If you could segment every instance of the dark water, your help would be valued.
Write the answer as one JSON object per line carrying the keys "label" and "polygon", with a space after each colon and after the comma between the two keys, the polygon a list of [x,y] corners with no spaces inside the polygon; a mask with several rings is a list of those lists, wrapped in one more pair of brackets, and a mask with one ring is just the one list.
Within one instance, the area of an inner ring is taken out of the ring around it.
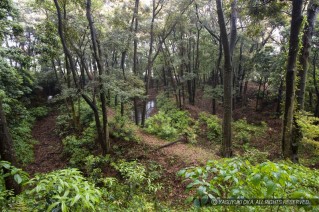
{"label": "dark water", "polygon": [[[150,117],[151,113],[152,113],[156,106],[156,101],[154,100],[149,100],[146,105],[146,117],[145,117],[146,119]],[[138,122],[141,123],[142,118],[143,106],[139,106],[137,110],[138,114]],[[135,121],[135,114],[134,109],[131,113],[132,120]]]}

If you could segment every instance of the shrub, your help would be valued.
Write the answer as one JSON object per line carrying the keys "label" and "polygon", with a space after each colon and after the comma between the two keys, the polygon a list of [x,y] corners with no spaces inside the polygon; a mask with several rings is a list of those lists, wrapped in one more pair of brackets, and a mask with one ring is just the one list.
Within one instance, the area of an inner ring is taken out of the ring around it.
{"label": "shrub", "polygon": [[169,140],[173,140],[177,138],[178,136],[178,131],[171,125],[172,121],[172,119],[163,112],[161,111],[158,112],[158,113],[146,120],[146,124],[145,131],[149,133],[154,134],[160,137],[161,138]]}
{"label": "shrub", "polygon": [[40,119],[46,116],[47,116],[47,115],[49,111],[47,107],[43,106],[39,107],[31,108],[30,110],[30,114],[34,117],[38,119]]}
{"label": "shrub", "polygon": [[194,123],[194,120],[190,116],[190,114],[186,111],[179,110],[167,96],[163,92],[157,96],[157,107],[159,108],[159,112],[153,116],[146,120],[146,124],[145,131],[152,134],[156,135],[163,139],[170,140],[175,140],[182,136],[186,136],[189,142],[195,143],[197,136],[195,130],[190,127],[190,124]]}
{"label": "shrub", "polygon": [[159,184],[153,184],[153,182],[156,178],[153,177],[157,175],[150,174],[148,173],[146,168],[141,164],[136,161],[128,162],[127,162],[123,160],[119,160],[118,162],[114,163],[112,163],[112,165],[115,169],[119,171],[126,181],[127,184],[129,185],[130,195],[132,195],[136,192],[138,188],[142,188],[143,191],[146,191],[154,193],[161,189],[161,185]]}
{"label": "shrub", "polygon": [[315,140],[319,141],[319,127],[318,122],[319,124],[319,118],[312,116],[309,114],[303,115],[299,114],[298,116],[297,114],[297,122],[298,124],[301,128],[303,135],[303,136],[305,139],[306,140]]}
{"label": "shrub", "polygon": [[28,200],[28,204],[30,208],[33,208],[39,211],[63,211],[61,212],[70,211],[95,211],[97,206],[99,205],[102,200],[101,197],[102,195],[100,190],[86,180],[77,169],[64,169],[45,174],[38,175],[29,181],[29,186],[34,187],[32,190],[27,190],[25,193],[26,196],[32,196],[33,198]]}
{"label": "shrub", "polygon": [[172,99],[169,99],[165,93],[161,93],[157,95],[156,102],[157,108],[158,108],[165,113],[169,113],[171,111],[176,111],[177,109],[176,105],[170,100]]}
{"label": "shrub", "polygon": [[[210,161],[203,167],[194,167],[183,169],[177,174],[182,177],[190,183],[187,187],[187,191],[193,190],[197,192],[187,200],[193,201],[196,206],[211,204],[211,201],[219,198],[244,199],[271,199],[275,198],[286,199],[311,199],[315,201],[319,201],[319,187],[317,183],[319,179],[319,172],[302,166],[286,162],[274,163],[270,161],[255,165],[251,165],[250,163],[239,158]],[[311,205],[309,206],[301,206],[309,209],[316,207]]]}
{"label": "shrub", "polygon": [[13,197],[13,191],[9,190],[6,189],[5,182],[5,178],[9,177],[13,177],[13,178],[17,184],[21,184],[25,183],[28,179],[28,174],[20,169],[13,166],[9,163],[10,162],[0,160],[0,210],[5,212],[5,208],[7,208],[11,198]]}
{"label": "shrub", "polygon": [[77,138],[76,136],[72,135],[67,137],[62,141],[64,146],[63,150],[63,154],[68,157],[70,157],[69,163],[72,167],[83,168],[85,162],[85,158],[89,155],[90,155],[90,151],[89,150],[93,148],[94,143],[90,140],[89,139]]}
{"label": "shrub", "polygon": [[110,121],[109,126],[110,130],[110,134],[116,138],[121,139],[125,141],[128,141],[139,142],[140,140],[136,134],[136,126],[131,122],[127,116],[122,116],[118,114],[116,114],[113,119],[113,120]]}
{"label": "shrub", "polygon": [[102,169],[109,161],[109,155],[105,156],[104,157],[99,155],[100,156],[89,155],[84,159],[85,163],[85,172],[86,174],[92,182],[96,183],[100,183],[103,176],[102,173]]}
{"label": "shrub", "polygon": [[20,162],[24,165],[31,163],[34,159],[34,155],[33,146],[38,142],[32,138],[32,129],[35,119],[28,111],[23,111],[24,115],[23,116],[19,118],[19,122],[14,123],[10,128],[10,132],[12,137],[14,149],[15,149],[16,155],[18,162]]}
{"label": "shrub", "polygon": [[62,137],[67,135],[71,133],[73,129],[72,126],[72,120],[70,116],[71,115],[65,114],[61,114],[57,116],[56,121],[56,133],[57,133]]}
{"label": "shrub", "polygon": [[70,156],[76,152],[78,151],[78,149],[86,148],[89,146],[90,146],[91,141],[84,139],[79,138],[74,135],[70,135],[70,136],[65,137],[62,142],[64,146],[63,148],[63,152],[66,156]]}
{"label": "shrub", "polygon": [[[189,125],[192,120],[189,115],[188,112],[184,111],[174,110],[174,111],[167,113],[160,111],[158,113],[146,120],[146,126],[145,131],[149,133],[154,134],[160,137],[161,138],[169,140],[173,140],[178,139],[179,136],[184,135],[188,136],[187,130],[191,129],[190,128]],[[189,139],[192,141],[197,137],[193,134],[189,134]]]}
{"label": "shrub", "polygon": [[80,116],[80,120],[81,126],[86,127],[88,127],[90,124],[94,119],[94,115],[93,111],[88,104],[81,99],[80,104],[80,112],[79,110]]}
{"label": "shrub", "polygon": [[209,113],[202,112],[199,114],[199,118],[197,123],[197,127],[201,134],[205,136],[206,136],[206,138],[212,141],[215,141],[220,142],[222,138],[222,130],[221,121],[217,116],[208,114]]}
{"label": "shrub", "polygon": [[128,211],[132,212],[139,211],[170,211],[158,201],[154,199],[154,194],[151,194],[151,197],[144,193],[140,192],[135,194],[128,197],[128,193],[129,189],[127,184],[120,182],[115,178],[104,178],[104,184],[105,188],[103,188],[104,199],[106,200],[101,208],[101,211]]}
{"label": "shrub", "polygon": [[268,153],[269,152],[262,152],[257,149],[250,147],[246,149],[244,154],[242,158],[245,160],[247,160],[251,163],[255,165],[256,164],[261,163],[267,161]]}
{"label": "shrub", "polygon": [[313,117],[313,116],[309,114],[301,115],[303,114],[299,114],[295,117],[297,117],[297,122],[301,129],[303,137],[300,147],[300,152],[306,156],[302,157],[302,162],[308,165],[315,165],[319,163],[319,127],[318,122],[319,124],[319,118]]}
{"label": "shrub", "polygon": [[260,136],[264,134],[267,127],[267,124],[264,122],[262,122],[260,126],[253,125],[248,123],[246,119],[241,119],[234,122],[233,121],[234,133],[234,137],[237,142],[242,143],[247,143],[252,139],[250,138]]}

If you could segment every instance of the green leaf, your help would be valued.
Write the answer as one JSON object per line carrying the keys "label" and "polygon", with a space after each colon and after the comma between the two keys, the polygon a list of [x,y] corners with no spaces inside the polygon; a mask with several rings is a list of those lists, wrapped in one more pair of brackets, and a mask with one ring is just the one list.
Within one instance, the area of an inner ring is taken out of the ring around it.
{"label": "green leaf", "polygon": [[260,174],[256,174],[252,177],[251,182],[255,185],[256,185],[260,184],[261,180],[261,175]]}
{"label": "green leaf", "polygon": [[7,169],[10,169],[11,167],[12,166],[8,163],[3,163],[2,166],[3,167]]}
{"label": "green leaf", "polygon": [[208,195],[204,195],[201,199],[201,205],[206,205],[209,199]]}
{"label": "green leaf", "polygon": [[179,176],[181,176],[185,174],[186,171],[187,170],[183,169],[181,170],[176,174]]}
{"label": "green leaf", "polygon": [[62,212],[67,212],[68,210],[66,205],[65,202],[62,202],[62,207],[61,205]]}
{"label": "green leaf", "polygon": [[197,190],[199,195],[203,195],[207,193],[206,191],[206,187],[202,186],[200,186]]}
{"label": "green leaf", "polygon": [[71,204],[72,207],[81,197],[80,193],[79,195],[78,193],[74,198]]}
{"label": "green leaf", "polygon": [[188,172],[185,174],[185,178],[188,178],[196,174],[193,172]]}
{"label": "green leaf", "polygon": [[52,204],[48,207],[47,212],[51,212],[53,208],[55,208],[59,203],[60,205],[60,202],[56,202]]}
{"label": "green leaf", "polygon": [[221,195],[219,190],[215,188],[211,188],[210,190],[217,194],[218,196],[222,196]]}
{"label": "green leaf", "polygon": [[215,198],[212,194],[208,194],[208,197],[211,199],[215,199]]}
{"label": "green leaf", "polygon": [[199,199],[196,198],[193,203],[195,207],[200,207],[201,205]]}
{"label": "green leaf", "polygon": [[230,176],[226,176],[224,179],[224,181],[226,181],[230,179],[232,177]]}
{"label": "green leaf", "polygon": [[20,175],[19,174],[15,174],[14,177],[14,179],[19,185],[22,181],[22,179]]}
{"label": "green leaf", "polygon": [[269,182],[268,180],[266,184],[267,192],[267,196],[268,196],[272,195],[275,191],[277,187],[277,186],[273,181],[269,180]]}
{"label": "green leaf", "polygon": [[198,174],[201,175],[202,173],[202,169],[200,168],[198,168],[196,169]]}
{"label": "green leaf", "polygon": [[195,184],[194,182],[189,184],[185,187],[188,189],[192,188]]}
{"label": "green leaf", "polygon": [[186,199],[186,203],[191,203],[192,202],[194,198],[191,196]]}
{"label": "green leaf", "polygon": [[299,191],[296,191],[289,195],[290,198],[295,199],[300,199],[305,197],[306,195],[305,191],[301,190],[297,190]]}

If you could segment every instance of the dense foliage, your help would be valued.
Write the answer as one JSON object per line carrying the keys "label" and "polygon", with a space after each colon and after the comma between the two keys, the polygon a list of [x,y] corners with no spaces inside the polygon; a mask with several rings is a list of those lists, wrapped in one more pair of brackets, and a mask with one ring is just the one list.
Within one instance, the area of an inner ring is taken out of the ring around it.
{"label": "dense foliage", "polygon": [[[0,0],[0,211],[196,211],[319,211],[319,172],[319,114],[318,23],[319,0],[300,1],[224,0],[207,1],[203,0],[109,0]],[[267,199],[291,199],[309,201],[306,205],[227,206],[213,205],[224,199],[238,200]],[[48,167],[52,156],[61,169],[51,171]],[[233,158],[220,160],[220,156]]]}
{"label": "dense foliage", "polygon": [[[178,175],[182,177],[188,182],[187,191],[194,190],[195,194],[188,198],[189,201],[193,201],[196,206],[211,205],[216,199],[255,199],[256,197],[259,199],[306,199],[310,201],[310,205],[302,205],[307,210],[314,209],[318,209],[317,204],[319,200],[317,183],[318,179],[318,171],[311,170],[302,166],[284,162],[274,163],[270,161],[255,165],[251,165],[249,161],[245,161],[237,158],[214,161],[209,161],[204,167],[192,167],[184,169],[178,172]],[[271,208],[284,207],[275,205],[268,208],[260,208],[257,210],[271,210]]]}

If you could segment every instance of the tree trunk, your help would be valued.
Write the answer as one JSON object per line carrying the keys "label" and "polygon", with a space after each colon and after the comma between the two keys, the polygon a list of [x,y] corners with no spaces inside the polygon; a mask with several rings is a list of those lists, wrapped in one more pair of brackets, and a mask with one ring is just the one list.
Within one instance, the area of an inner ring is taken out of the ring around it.
{"label": "tree trunk", "polygon": [[299,82],[297,86],[297,100],[298,104],[297,106],[297,110],[303,110],[304,108],[304,99],[305,95],[306,83],[307,74],[309,67],[309,53],[311,45],[312,37],[315,23],[316,17],[318,13],[318,7],[319,5],[314,2],[314,0],[310,0],[307,11],[307,21],[305,25],[302,40],[303,43],[302,48],[299,55],[300,68],[298,71]]}
{"label": "tree trunk", "polygon": [[111,148],[109,136],[108,123],[107,110],[105,94],[104,88],[102,80],[102,76],[104,72],[100,59],[101,54],[100,49],[98,46],[98,42],[94,25],[91,13],[91,0],[87,0],[86,7],[86,14],[89,24],[93,49],[93,54],[97,64],[99,73],[100,93],[100,97],[102,109],[103,130],[103,140],[101,141],[101,145],[103,153],[104,154],[109,153]]}
{"label": "tree trunk", "polygon": [[[2,160],[10,162],[13,166],[17,166],[15,155],[13,148],[13,142],[11,137],[6,119],[5,113],[2,106],[2,99],[0,96],[0,160]],[[5,185],[7,190],[13,190],[15,194],[19,194],[21,192],[21,188],[19,184],[17,184],[13,178],[13,177],[9,176],[4,178],[5,180]],[[4,170],[5,174],[8,170]]]}
{"label": "tree trunk", "polygon": [[223,105],[224,109],[223,116],[223,134],[222,153],[224,157],[232,157],[232,130],[231,126],[232,120],[232,74],[231,53],[229,43],[227,38],[227,34],[221,0],[216,0],[219,27],[220,27],[221,37],[224,53],[224,74],[223,78],[224,94],[224,100]]}
{"label": "tree trunk", "polygon": [[319,117],[319,89],[317,84],[316,75],[316,64],[317,56],[317,52],[315,52],[313,59],[313,81],[316,97],[316,104],[314,114],[315,117]]}
{"label": "tree trunk", "polygon": [[294,109],[295,87],[296,64],[299,46],[299,38],[298,38],[300,31],[302,20],[302,0],[293,0],[292,18],[291,23],[291,28],[289,44],[289,50],[287,66],[286,79],[286,94],[284,116],[283,124],[282,145],[282,151],[284,158],[288,158],[295,162],[296,162],[297,158],[296,152],[293,152],[293,148],[299,145],[293,138],[293,134],[294,116]]}
{"label": "tree trunk", "polygon": [[[154,41],[154,24],[157,13],[156,9],[157,7],[155,4],[155,0],[153,0],[152,3],[153,3],[152,16],[150,32],[150,36],[149,51],[148,56],[147,69],[145,75],[145,94],[148,99],[148,97],[150,84],[152,64],[153,45]],[[142,117],[141,124],[143,128],[145,125],[146,114],[146,110],[147,100],[143,100],[143,104]]]}
{"label": "tree trunk", "polygon": [[279,117],[281,113],[281,102],[282,98],[283,86],[283,79],[281,79],[279,89],[278,89],[277,104],[276,111],[277,117]]}
{"label": "tree trunk", "polygon": [[231,24],[230,41],[229,47],[230,49],[230,53],[231,57],[232,57],[235,47],[236,43],[237,33],[237,0],[233,0],[231,4]]}
{"label": "tree trunk", "polygon": [[[70,69],[71,69],[74,82],[76,88],[79,89],[79,87],[76,76],[77,76],[76,71],[76,67],[74,62],[70,51],[67,46],[65,36],[64,38],[61,10],[57,0],[54,0],[55,5],[57,13],[58,21],[58,31],[59,35],[63,48],[64,53],[70,65]],[[102,130],[101,127],[98,112],[98,108],[97,110],[96,104],[89,99],[89,97],[84,94],[82,94],[83,99],[84,99],[91,108],[93,111],[95,115],[95,119],[98,136],[99,143],[101,144],[103,150],[103,144],[102,146],[103,141],[103,137],[101,135]]]}
{"label": "tree trunk", "polygon": [[[137,49],[138,41],[136,36],[138,28],[138,18],[139,4],[139,0],[136,0],[135,3],[134,15],[135,19],[134,34],[134,38],[133,61],[133,73],[137,76],[138,76],[137,63]],[[138,103],[138,98],[136,97],[134,97],[134,108],[135,120],[135,124],[137,125],[139,124],[138,113],[138,106],[137,101]]]}

